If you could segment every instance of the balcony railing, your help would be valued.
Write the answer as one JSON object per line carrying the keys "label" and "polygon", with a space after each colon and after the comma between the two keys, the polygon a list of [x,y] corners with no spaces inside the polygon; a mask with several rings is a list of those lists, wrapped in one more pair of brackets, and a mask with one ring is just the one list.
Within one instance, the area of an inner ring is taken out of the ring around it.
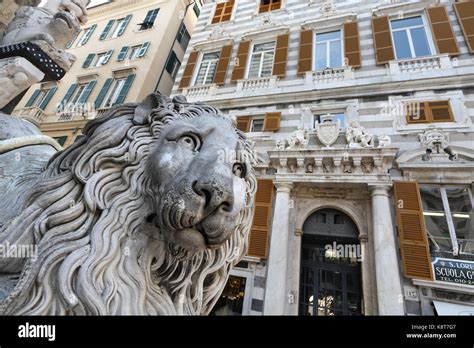
{"label": "balcony railing", "polygon": [[255,78],[242,80],[238,81],[237,86],[237,92],[255,91],[258,90],[271,88],[275,88],[277,85],[277,77],[275,76],[268,76],[270,77]]}
{"label": "balcony railing", "polygon": [[327,68],[322,70],[312,71],[306,73],[306,84],[316,84],[318,85],[325,84],[347,80],[354,78],[353,68],[349,66],[342,66],[344,67],[332,68]]}
{"label": "balcony railing", "polygon": [[189,87],[184,89],[183,91],[183,95],[184,95],[191,98],[196,97],[200,97],[209,96],[215,94],[215,91],[217,87],[215,84],[207,84],[205,85],[198,85]]}
{"label": "balcony railing", "polygon": [[44,110],[41,109],[35,106],[33,107],[27,107],[20,109],[14,113],[16,114],[14,115],[27,119],[29,119],[36,123],[40,123],[43,122],[46,116]]}
{"label": "balcony railing", "polygon": [[441,54],[443,55],[421,57],[399,60],[392,61],[389,63],[390,73],[393,75],[406,74],[413,73],[417,73],[442,69],[452,68],[452,64],[448,54]]}

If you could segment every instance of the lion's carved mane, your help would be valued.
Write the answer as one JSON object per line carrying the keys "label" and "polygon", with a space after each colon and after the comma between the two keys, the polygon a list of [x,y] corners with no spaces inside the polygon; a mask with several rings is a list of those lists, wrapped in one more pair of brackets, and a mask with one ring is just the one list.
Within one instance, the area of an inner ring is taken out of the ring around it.
{"label": "lion's carved mane", "polygon": [[[217,109],[200,104],[189,104],[180,98],[172,99],[155,95],[158,102],[148,109],[141,104],[126,104],[112,109],[104,116],[88,123],[83,131],[84,137],[51,159],[34,190],[30,193],[21,213],[0,231],[0,243],[34,243],[38,245],[38,257],[26,261],[15,288],[0,306],[0,314],[64,315],[143,314],[147,315],[208,314],[225,286],[230,268],[238,262],[246,252],[248,235],[253,213],[253,198],[257,184],[252,170],[247,173],[245,207],[238,216],[235,229],[228,240],[218,248],[204,250],[187,259],[174,257],[161,238],[151,237],[142,222],[140,208],[154,197],[148,193],[153,191],[145,169],[145,164],[153,146],[166,126],[178,118],[196,118],[205,113],[220,118],[226,118]],[[235,130],[250,162],[254,161],[250,145],[240,131]],[[0,269],[8,268],[8,260],[0,260]]]}

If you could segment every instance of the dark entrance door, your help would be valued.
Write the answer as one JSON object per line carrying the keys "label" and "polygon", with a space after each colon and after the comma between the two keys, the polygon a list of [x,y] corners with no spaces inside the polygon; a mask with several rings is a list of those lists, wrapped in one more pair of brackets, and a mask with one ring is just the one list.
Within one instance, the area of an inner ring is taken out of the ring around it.
{"label": "dark entrance door", "polygon": [[335,209],[323,209],[311,215],[306,221],[303,227],[303,236],[300,281],[299,306],[299,315],[306,315],[331,316],[338,315],[362,315],[361,275],[360,266],[361,249],[358,239],[358,230],[352,220],[345,214]]}

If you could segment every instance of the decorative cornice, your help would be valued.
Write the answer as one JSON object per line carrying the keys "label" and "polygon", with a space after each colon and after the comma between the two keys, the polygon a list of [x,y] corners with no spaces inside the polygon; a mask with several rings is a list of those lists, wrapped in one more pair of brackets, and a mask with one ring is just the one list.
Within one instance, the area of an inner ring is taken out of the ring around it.
{"label": "decorative cornice", "polygon": [[357,14],[353,12],[350,13],[340,14],[327,17],[321,17],[303,22],[301,26],[303,30],[313,30],[317,28],[322,28],[327,29],[327,27],[333,26],[340,25],[346,22],[354,20],[357,18]]}

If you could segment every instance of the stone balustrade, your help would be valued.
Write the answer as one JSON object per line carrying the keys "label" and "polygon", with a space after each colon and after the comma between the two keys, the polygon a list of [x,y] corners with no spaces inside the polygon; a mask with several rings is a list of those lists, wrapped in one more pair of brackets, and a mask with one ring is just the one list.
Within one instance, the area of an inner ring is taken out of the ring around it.
{"label": "stone balustrade", "polygon": [[33,121],[33,123],[38,124],[44,121],[46,115],[45,114],[43,110],[35,106],[31,107],[26,107],[15,111],[15,115],[19,117],[20,117]]}
{"label": "stone balustrade", "polygon": [[452,64],[450,58],[448,54],[442,54],[442,55],[419,57],[392,61],[389,63],[390,73],[393,75],[416,73],[435,70],[443,69],[452,68]]}
{"label": "stone balustrade", "polygon": [[277,86],[277,81],[278,81],[277,77],[273,76],[269,76],[269,77],[247,79],[238,81],[237,86],[237,92],[255,91],[263,89],[274,88]]}

